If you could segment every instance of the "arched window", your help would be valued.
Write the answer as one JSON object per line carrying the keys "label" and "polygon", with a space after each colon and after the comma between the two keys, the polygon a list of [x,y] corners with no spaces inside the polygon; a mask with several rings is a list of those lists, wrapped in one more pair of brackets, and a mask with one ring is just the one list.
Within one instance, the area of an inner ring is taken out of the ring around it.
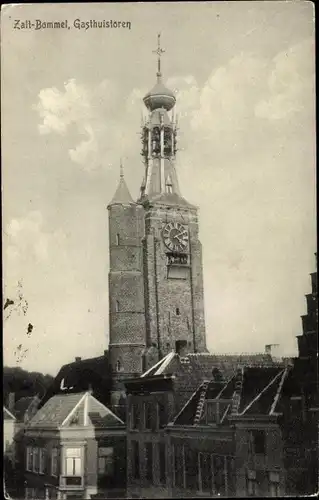
{"label": "arched window", "polygon": [[120,236],[117,232],[116,237],[116,245],[118,246],[120,243]]}
{"label": "arched window", "polygon": [[121,371],[121,364],[120,360],[117,360],[116,365],[116,370],[117,372]]}
{"label": "arched window", "polygon": [[176,311],[176,315],[180,315],[180,310],[177,306]]}
{"label": "arched window", "polygon": [[116,300],[115,303],[115,308],[116,312],[119,312],[120,308],[120,305],[118,300]]}

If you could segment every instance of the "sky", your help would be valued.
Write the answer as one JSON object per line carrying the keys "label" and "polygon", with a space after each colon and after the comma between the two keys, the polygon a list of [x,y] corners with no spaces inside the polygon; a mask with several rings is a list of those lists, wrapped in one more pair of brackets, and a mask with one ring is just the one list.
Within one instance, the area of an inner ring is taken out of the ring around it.
{"label": "sky", "polygon": [[[137,199],[143,175],[140,138],[141,117],[148,115],[141,98],[155,85],[157,32],[161,32],[163,80],[176,94],[179,124],[176,166],[183,197],[199,207],[200,237],[203,248],[205,308],[207,346],[212,353],[264,352],[265,344],[280,344],[281,354],[296,355],[296,335],[301,333],[301,315],[306,313],[305,294],[311,292],[310,273],[315,271],[316,227],[314,44],[314,5],[310,2],[254,2],[83,4],[41,4],[4,6],[1,17],[2,153],[3,297],[15,302],[4,310],[4,364],[55,375],[61,366],[79,356],[83,358],[101,355],[108,346],[108,204],[117,188],[120,161],[122,157],[126,181],[133,197]],[[15,20],[36,22],[36,18],[44,22],[68,20],[69,29],[14,29]],[[126,21],[131,27],[76,29],[75,19]]]}

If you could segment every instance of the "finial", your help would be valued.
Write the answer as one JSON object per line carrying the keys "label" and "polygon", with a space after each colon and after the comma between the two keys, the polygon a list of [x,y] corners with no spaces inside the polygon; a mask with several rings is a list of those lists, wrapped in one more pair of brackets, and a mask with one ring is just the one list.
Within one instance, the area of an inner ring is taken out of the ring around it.
{"label": "finial", "polygon": [[123,167],[122,158],[120,160],[120,179],[123,179],[124,177],[124,171]]}
{"label": "finial", "polygon": [[154,50],[153,53],[156,53],[158,56],[158,67],[157,76],[159,80],[161,76],[161,56],[165,51],[165,50],[161,48],[160,43],[160,39],[161,35],[160,32],[157,36],[158,40],[158,43],[157,50]]}

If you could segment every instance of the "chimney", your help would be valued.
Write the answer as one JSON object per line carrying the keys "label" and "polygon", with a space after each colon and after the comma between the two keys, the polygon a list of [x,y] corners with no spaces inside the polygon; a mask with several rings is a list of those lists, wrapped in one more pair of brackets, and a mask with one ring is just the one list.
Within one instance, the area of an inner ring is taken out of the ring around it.
{"label": "chimney", "polygon": [[15,403],[15,393],[11,392],[8,395],[8,399],[7,406],[9,411],[12,412],[14,411]]}
{"label": "chimney", "polygon": [[271,350],[272,346],[271,344],[269,345],[265,345],[265,354],[267,355],[271,355]]}
{"label": "chimney", "polygon": [[182,357],[185,357],[188,353],[187,345],[187,341],[185,340],[177,340],[175,343],[175,350],[178,355]]}
{"label": "chimney", "polygon": [[80,362],[81,361],[81,357],[75,357],[75,362]]}

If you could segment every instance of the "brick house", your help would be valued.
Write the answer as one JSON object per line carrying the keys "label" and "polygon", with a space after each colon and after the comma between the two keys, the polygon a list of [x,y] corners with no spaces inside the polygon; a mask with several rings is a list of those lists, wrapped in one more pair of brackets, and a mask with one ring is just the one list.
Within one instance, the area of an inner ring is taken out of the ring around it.
{"label": "brick house", "polygon": [[297,336],[298,344],[298,356],[294,361],[294,365],[283,387],[282,414],[281,425],[285,443],[284,450],[284,458],[286,473],[286,493],[293,496],[298,495],[309,495],[314,494],[319,490],[318,471],[318,419],[319,403],[318,370],[318,312],[317,289],[317,272],[310,274],[311,280],[311,292],[306,295],[307,314],[302,316],[302,334]]}
{"label": "brick house", "polygon": [[173,497],[194,496],[278,496],[284,493],[284,477],[281,434],[278,422],[277,405],[281,396],[282,384],[290,368],[281,366],[267,367],[263,366],[257,367],[239,367],[236,374],[225,384],[219,377],[204,381],[166,430],[171,459],[169,469],[174,471],[169,480]]}
{"label": "brick house", "polygon": [[25,464],[25,478],[28,492],[32,494],[34,498],[41,498],[46,488],[48,497],[69,498],[90,498],[102,494],[104,498],[125,489],[125,456],[126,448],[124,423],[89,392],[66,394],[58,394],[49,399],[26,426],[19,450]]}
{"label": "brick house", "polygon": [[[205,354],[190,354],[183,358],[173,351],[138,378],[126,381],[127,399],[127,490],[128,496],[137,498],[206,495],[208,490],[205,481],[201,485],[195,471],[198,460],[202,460],[203,471],[201,477],[207,476],[207,457],[214,456],[214,466],[227,469],[227,486],[224,486],[224,494],[234,494],[235,488],[233,469],[237,466],[246,467],[242,463],[235,461],[236,449],[236,431],[239,439],[244,432],[240,430],[240,422],[229,422],[229,414],[223,424],[203,421],[205,412],[199,416],[198,404],[204,406],[208,394],[211,401],[224,386],[226,391],[222,401],[217,402],[219,406],[231,405],[233,394],[236,368],[244,362],[252,364],[251,370],[259,370],[258,375],[265,370],[271,380],[286,370],[284,366],[273,363],[269,355],[231,356],[220,356]],[[246,370],[244,388],[246,400],[248,398],[247,391],[251,390],[251,399],[256,398],[258,393],[253,392],[246,376]],[[273,426],[273,416],[265,415],[266,422],[262,423],[261,428]],[[186,454],[188,458],[187,464],[188,469],[182,469]],[[265,388],[262,384],[258,386],[260,392]],[[211,382],[213,370],[216,381]],[[257,427],[249,423],[248,429]],[[262,379],[265,385],[271,381]],[[203,397],[203,383],[206,391]],[[259,367],[263,360],[265,365]],[[210,488],[210,496],[214,492]]]}

